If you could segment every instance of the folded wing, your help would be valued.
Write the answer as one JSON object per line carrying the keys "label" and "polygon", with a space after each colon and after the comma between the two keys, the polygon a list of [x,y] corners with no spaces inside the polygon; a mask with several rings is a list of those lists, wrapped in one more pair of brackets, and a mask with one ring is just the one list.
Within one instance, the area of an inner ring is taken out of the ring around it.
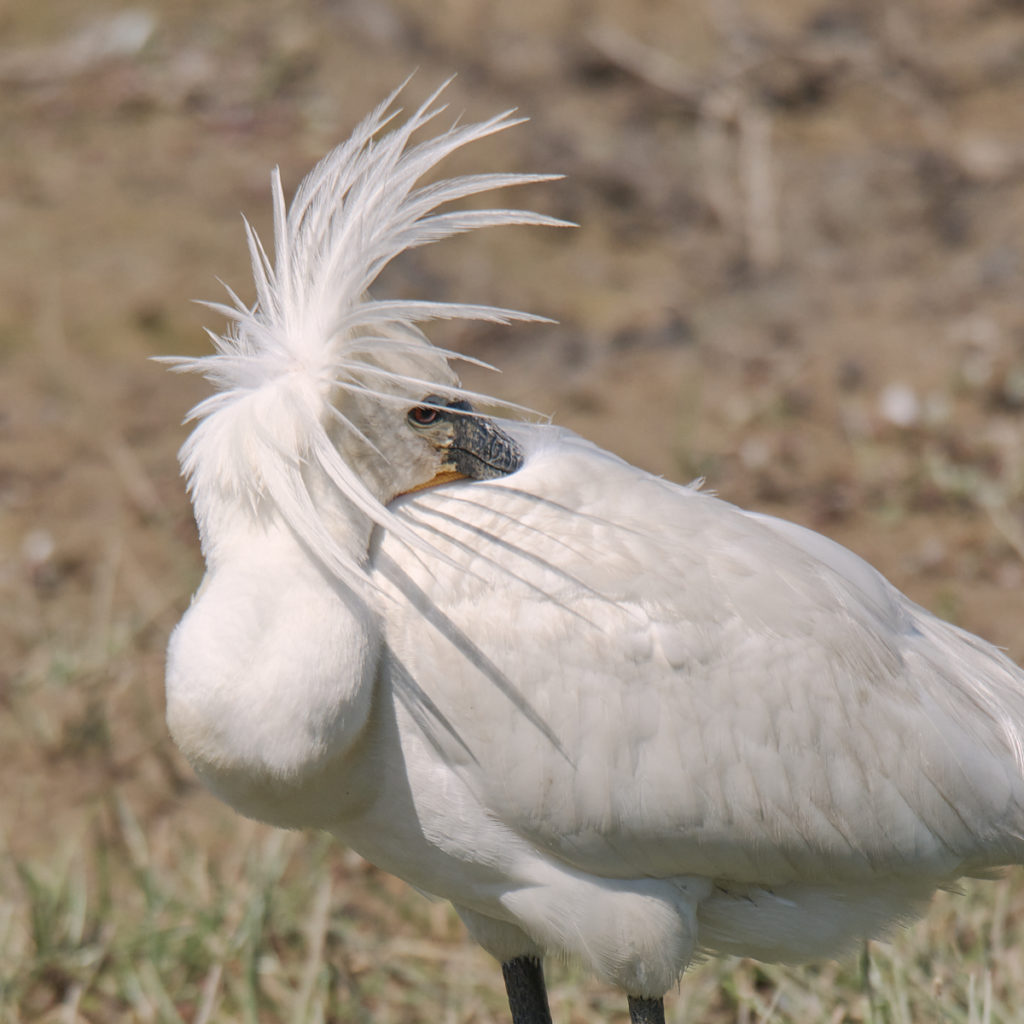
{"label": "folded wing", "polygon": [[[441,488],[394,506],[399,515],[449,557],[451,565],[420,563],[397,573],[384,544],[380,570],[407,600],[406,613],[391,616],[389,641],[430,699],[421,724],[490,814],[548,854],[589,873],[610,877],[693,875],[761,885],[925,875],[940,881],[1020,859],[1024,851],[1024,806],[1019,723],[1024,722],[1024,676],[1001,652],[919,609],[854,554],[811,532],[657,479],[560,430],[536,428],[521,435],[529,453],[524,469],[501,482]],[[441,618],[423,612],[431,601],[445,610]]]}

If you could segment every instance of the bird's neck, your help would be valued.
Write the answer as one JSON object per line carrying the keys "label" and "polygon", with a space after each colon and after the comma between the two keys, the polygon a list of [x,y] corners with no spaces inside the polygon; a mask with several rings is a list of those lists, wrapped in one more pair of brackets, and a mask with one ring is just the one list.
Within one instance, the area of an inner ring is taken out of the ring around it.
{"label": "bird's neck", "polygon": [[253,552],[278,545],[282,535],[290,535],[306,556],[328,573],[352,578],[361,574],[365,562],[373,528],[373,522],[326,481],[314,477],[305,481],[303,487],[288,495],[289,501],[276,500],[264,490],[255,488],[193,488],[193,502],[204,558],[210,570],[228,562],[250,558]]}

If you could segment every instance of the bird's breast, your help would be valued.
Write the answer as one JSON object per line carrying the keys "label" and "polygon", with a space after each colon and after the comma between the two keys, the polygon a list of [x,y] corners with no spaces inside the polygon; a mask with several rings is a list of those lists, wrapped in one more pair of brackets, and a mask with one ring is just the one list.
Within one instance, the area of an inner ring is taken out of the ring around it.
{"label": "bird's breast", "polygon": [[367,799],[364,785],[354,786],[349,772],[369,713],[379,647],[374,616],[361,600],[331,585],[294,547],[281,550],[254,550],[246,560],[231,561],[213,568],[170,641],[167,670],[167,717],[171,734],[206,786],[245,815],[286,827],[328,827]]}

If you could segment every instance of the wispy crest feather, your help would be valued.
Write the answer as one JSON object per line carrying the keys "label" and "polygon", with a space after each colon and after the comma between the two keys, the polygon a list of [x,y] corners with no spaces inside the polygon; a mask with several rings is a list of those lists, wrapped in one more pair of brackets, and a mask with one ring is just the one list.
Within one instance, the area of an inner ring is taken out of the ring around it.
{"label": "wispy crest feather", "polygon": [[[412,145],[411,136],[447,109],[436,103],[444,85],[403,123],[383,133],[400,112],[393,108],[400,88],[361,122],[349,139],[321,160],[305,178],[287,208],[279,170],[272,174],[275,241],[272,260],[251,224],[245,223],[257,297],[250,307],[228,288],[230,303],[207,303],[230,320],[225,335],[210,333],[216,352],[205,357],[168,360],[177,370],[202,373],[218,390],[189,413],[199,422],[180,453],[208,558],[210,521],[225,498],[261,509],[268,502],[318,558],[348,582],[358,582],[359,569],[338,547],[309,490],[307,469],[315,465],[336,490],[370,519],[423,546],[370,491],[333,445],[327,428],[356,430],[336,405],[339,393],[356,391],[382,401],[397,401],[396,389],[415,397],[431,390],[439,394],[480,399],[445,381],[423,379],[424,338],[417,326],[427,320],[459,318],[499,322],[545,320],[531,314],[485,305],[371,298],[368,291],[383,269],[401,252],[478,228],[517,224],[561,226],[565,221],[520,209],[440,210],[451,202],[494,189],[548,180],[558,175],[471,174],[419,186],[418,182],[443,159],[463,146],[523,122],[511,110],[479,123],[452,126],[434,137]],[[386,352],[400,368],[385,370],[375,358]],[[457,353],[430,347],[440,359],[461,358]],[[408,354],[409,373],[402,371],[402,354]]]}

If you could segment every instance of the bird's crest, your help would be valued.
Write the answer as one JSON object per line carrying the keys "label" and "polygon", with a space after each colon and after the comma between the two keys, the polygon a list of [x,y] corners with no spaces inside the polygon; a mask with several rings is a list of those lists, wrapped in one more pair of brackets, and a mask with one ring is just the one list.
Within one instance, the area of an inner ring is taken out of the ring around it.
{"label": "bird's crest", "polygon": [[408,533],[345,461],[332,438],[338,430],[359,432],[343,413],[339,396],[356,393],[384,402],[418,400],[427,392],[453,398],[482,398],[461,389],[447,368],[447,360],[464,356],[431,346],[417,326],[428,320],[458,318],[502,322],[545,319],[509,309],[459,303],[373,299],[367,292],[382,271],[400,252],[477,228],[510,224],[565,225],[565,221],[518,209],[447,210],[449,203],[494,189],[554,179],[558,175],[472,174],[420,185],[421,179],[455,149],[521,123],[511,110],[476,124],[459,124],[414,145],[412,135],[447,109],[436,101],[444,85],[403,123],[385,132],[400,112],[393,107],[400,88],[363,120],[347,141],[328,154],[303,180],[287,210],[279,170],[273,172],[274,246],[272,259],[248,221],[245,225],[256,288],[256,302],[249,307],[229,288],[230,304],[208,303],[230,321],[225,335],[210,334],[217,352],[203,357],[169,359],[177,370],[202,373],[217,391],[193,409],[188,419],[200,421],[180,452],[207,557],[211,557],[217,516],[226,502],[264,509],[283,518],[302,541],[322,562],[349,582],[358,582],[359,568],[341,550],[319,514],[309,483],[309,467],[370,519],[400,534]]}

